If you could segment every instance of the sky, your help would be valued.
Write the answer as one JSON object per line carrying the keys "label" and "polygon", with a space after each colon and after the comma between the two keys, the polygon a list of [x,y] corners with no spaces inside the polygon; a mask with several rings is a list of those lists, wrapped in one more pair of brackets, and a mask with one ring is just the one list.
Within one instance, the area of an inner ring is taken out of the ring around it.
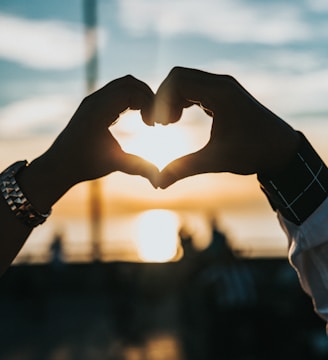
{"label": "sky", "polygon": [[[326,141],[328,106],[327,98],[328,90],[328,2],[324,0],[201,0],[97,0],[97,32],[98,46],[86,49],[85,40],[86,34],[83,22],[83,0],[45,2],[41,0],[1,0],[0,8],[0,167],[3,168],[19,158],[31,160],[47,148],[67,123],[86,93],[85,76],[85,63],[97,51],[99,62],[97,88],[118,77],[131,74],[148,83],[155,92],[172,67],[177,65],[196,68],[215,73],[227,73],[233,76],[261,102],[296,128],[304,131],[324,159],[328,161],[328,146]],[[161,208],[212,211],[228,231],[244,245],[252,238],[284,238],[254,178],[242,179],[227,175],[204,175],[182,181],[165,192],[155,192],[145,180],[121,174],[113,174],[103,181],[103,193],[106,203],[106,216],[142,208]],[[210,119],[194,109],[174,128],[150,130],[145,128],[137,114],[133,113],[122,119],[113,131],[126,150],[148,157],[156,146],[162,165],[180,155],[194,151],[206,144],[211,126]],[[87,205],[86,184],[71,191],[56,207],[57,219],[66,214],[80,218]],[[265,208],[266,218],[261,218],[259,208]],[[267,221],[274,230],[266,235]],[[172,152],[162,150],[169,141]],[[249,221],[258,226],[239,225]],[[284,239],[275,242],[284,248]]]}
{"label": "sky", "polygon": [[[276,108],[282,116],[293,118],[300,115],[325,116],[327,111],[326,96],[328,71],[326,64],[328,49],[325,45],[328,35],[328,6],[324,0],[267,1],[243,0],[200,1],[188,0],[172,1],[128,0],[112,1],[98,0],[99,77],[98,82],[100,86],[113,79],[130,73],[150,84],[154,91],[172,67],[176,65],[200,68],[208,71],[232,74],[267,105]],[[17,134],[16,121],[23,133],[47,132],[54,133],[61,130],[63,124],[54,125],[54,117],[63,118],[64,123],[74,107],[84,94],[84,66],[86,59],[84,37],[82,0],[58,1],[51,4],[35,0],[28,1],[5,0],[0,2],[0,20],[1,122],[1,137]],[[30,115],[35,108],[34,118]]]}

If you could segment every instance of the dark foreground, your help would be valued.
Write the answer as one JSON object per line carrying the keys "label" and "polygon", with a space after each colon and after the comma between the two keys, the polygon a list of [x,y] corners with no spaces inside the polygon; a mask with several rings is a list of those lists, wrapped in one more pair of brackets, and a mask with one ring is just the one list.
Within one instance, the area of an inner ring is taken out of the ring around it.
{"label": "dark foreground", "polygon": [[0,360],[82,360],[86,359],[133,360],[205,360],[308,359],[328,359],[328,341],[325,335],[325,324],[313,313],[311,301],[300,289],[296,275],[285,260],[241,260],[233,257],[220,234],[214,234],[214,241],[210,248],[200,254],[193,251],[187,239],[185,243],[185,256],[180,262],[165,264],[141,264],[131,263],[51,264],[40,266],[18,266],[10,268],[0,280]]}

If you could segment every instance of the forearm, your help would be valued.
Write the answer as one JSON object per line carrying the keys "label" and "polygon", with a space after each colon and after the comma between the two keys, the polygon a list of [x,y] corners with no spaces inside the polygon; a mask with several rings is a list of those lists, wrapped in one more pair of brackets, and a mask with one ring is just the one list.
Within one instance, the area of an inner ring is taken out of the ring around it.
{"label": "forearm", "polygon": [[295,154],[284,166],[279,172],[272,173],[268,176],[267,174],[258,174],[258,178],[261,184],[262,189],[267,196],[273,208],[282,214],[285,218],[300,226],[320,205],[328,197],[328,169],[323,161],[303,135],[300,132],[301,140]]}
{"label": "forearm", "polygon": [[303,137],[299,147],[295,155],[282,171],[269,178],[260,175],[259,180],[274,210],[277,211],[280,223],[288,238],[289,259],[292,265],[296,270],[301,284],[305,292],[311,296],[316,312],[328,322],[328,282],[327,278],[328,270],[328,202],[327,198],[328,192],[328,169],[322,160],[305,138]]}
{"label": "forearm", "polygon": [[[64,176],[45,155],[35,160],[28,167],[23,167],[14,177],[23,197],[26,198],[33,208],[40,214],[48,214],[54,203],[67,191],[68,187],[61,179],[61,175]],[[10,204],[12,200],[16,198],[16,194],[10,197],[5,198],[7,191],[13,185],[8,185],[0,195],[0,216],[1,220],[0,235],[0,275],[6,270],[18,253],[33,230],[33,225],[23,219],[19,212],[15,212]],[[17,200],[18,207],[20,200]]]}
{"label": "forearm", "polygon": [[33,229],[25,225],[15,217],[7,204],[2,196],[0,196],[0,216],[1,220],[0,233],[0,275],[2,275],[11,263],[24,244]]}
{"label": "forearm", "polygon": [[116,171],[123,171],[129,174],[144,176],[155,186],[159,173],[158,169],[153,165],[140,157],[125,153],[109,130],[110,125],[119,118],[120,114],[129,109],[140,110],[142,116],[151,110],[154,95],[149,86],[131,76],[126,76],[109,83],[83,100],[66,127],[46,153],[35,160],[28,167],[16,168],[1,174],[0,217],[1,221],[0,232],[0,274],[4,272],[15,257],[36,225],[40,224],[47,216],[51,208],[71,187],[80,182],[99,178]]}

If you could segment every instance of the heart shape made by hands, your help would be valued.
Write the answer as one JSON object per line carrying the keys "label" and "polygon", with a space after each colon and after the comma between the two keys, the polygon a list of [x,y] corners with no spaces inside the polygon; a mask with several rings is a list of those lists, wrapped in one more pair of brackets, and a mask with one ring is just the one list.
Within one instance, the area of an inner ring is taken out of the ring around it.
{"label": "heart shape made by hands", "polygon": [[151,162],[161,170],[172,161],[180,157],[197,151],[206,145],[209,139],[212,125],[212,118],[207,115],[203,110],[196,106],[193,106],[184,110],[181,118],[178,122],[164,126],[156,123],[155,126],[148,126],[143,122],[139,111],[129,111],[120,116],[120,120],[110,127],[110,131],[119,143],[124,151],[141,157]]}

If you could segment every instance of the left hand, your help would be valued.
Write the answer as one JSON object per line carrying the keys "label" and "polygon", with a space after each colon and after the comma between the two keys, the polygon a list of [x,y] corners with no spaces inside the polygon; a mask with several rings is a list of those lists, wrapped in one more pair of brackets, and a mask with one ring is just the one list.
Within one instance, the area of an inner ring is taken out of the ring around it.
{"label": "left hand", "polygon": [[[69,188],[82,181],[95,179],[119,170],[132,175],[140,175],[146,178],[155,186],[158,179],[159,172],[156,166],[145,160],[135,155],[125,153],[108,129],[119,117],[125,110],[140,110],[143,118],[148,114],[153,103],[154,95],[151,89],[144,83],[129,75],[113,81],[84,99],[68,124],[52,145],[49,150],[35,160],[31,164],[20,176],[30,194],[30,199],[39,210],[50,208]],[[147,125],[151,125],[151,121],[148,121]]]}
{"label": "left hand", "polygon": [[125,110],[141,110],[141,115],[148,113],[153,101],[154,94],[146,84],[129,75],[113,81],[84,99],[67,126],[49,150],[50,153],[55,153],[73,183],[98,178],[116,171],[121,171],[133,175],[141,175],[153,183],[158,171],[154,165],[135,155],[124,153],[119,144],[108,129],[119,117]]}
{"label": "left hand", "polygon": [[[128,109],[140,110],[143,118],[152,104],[154,94],[147,85],[131,76],[127,76],[111,82],[101,89],[84,99],[67,126],[47,151],[18,173],[16,177],[18,184],[35,209],[42,213],[47,212],[58,199],[75,184],[85,180],[94,179],[108,174],[115,171],[123,171],[129,174],[144,176],[154,184],[159,173],[155,166],[137,156],[125,153],[107,128],[119,117],[122,112]],[[0,215],[1,219],[0,236],[0,276],[15,257],[32,231],[31,227],[27,226],[13,215],[5,201],[0,194]]]}

